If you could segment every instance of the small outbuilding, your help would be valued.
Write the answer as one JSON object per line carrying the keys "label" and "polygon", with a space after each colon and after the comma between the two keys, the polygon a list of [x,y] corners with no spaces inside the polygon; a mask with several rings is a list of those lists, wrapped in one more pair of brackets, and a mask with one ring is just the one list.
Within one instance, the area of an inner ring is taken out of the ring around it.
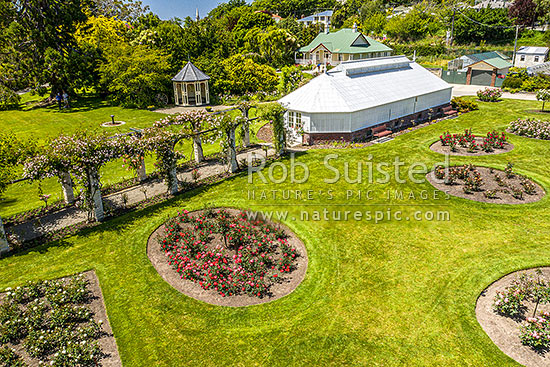
{"label": "small outbuilding", "polygon": [[466,72],[466,77],[465,84],[470,85],[501,86],[502,82],[509,70],[509,68],[513,66],[508,56],[496,51],[491,51],[487,52],[467,55],[465,55],[453,60],[448,63],[448,71]]}
{"label": "small outbuilding", "polygon": [[287,110],[285,114],[285,123],[291,135],[291,140],[306,143],[327,140],[352,140],[383,136],[412,125],[413,121],[418,122],[441,115],[448,111],[453,87],[423,67],[404,56],[395,56],[372,59],[343,62],[333,69],[316,77],[307,84],[279,100]]}
{"label": "small outbuilding", "polygon": [[524,68],[531,67],[536,65],[543,64],[547,59],[549,51],[549,47],[539,47],[523,46],[519,48],[516,54],[516,57],[514,61],[514,67]]}
{"label": "small outbuilding", "polygon": [[185,106],[196,106],[205,105],[210,103],[209,94],[209,87],[208,82],[210,77],[196,67],[190,60],[181,71],[172,79],[174,90],[174,99],[176,105]]}

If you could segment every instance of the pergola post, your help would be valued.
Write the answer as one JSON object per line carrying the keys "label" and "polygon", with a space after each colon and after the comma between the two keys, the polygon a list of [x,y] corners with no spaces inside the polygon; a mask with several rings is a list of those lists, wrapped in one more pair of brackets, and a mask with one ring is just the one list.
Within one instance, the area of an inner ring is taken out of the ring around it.
{"label": "pergola post", "polygon": [[197,134],[193,136],[193,145],[195,161],[197,164],[201,163],[204,159],[201,138],[199,134]]}
{"label": "pergola post", "polygon": [[170,194],[175,195],[178,191],[179,190],[178,183],[177,172],[176,163],[174,162],[172,167],[170,171],[169,187],[168,188]]}
{"label": "pergola post", "polygon": [[143,156],[141,157],[140,158],[140,165],[137,169],[137,172],[136,170],[138,180],[141,182],[145,181],[147,177],[146,172],[145,160]]}
{"label": "pergola post", "polygon": [[235,132],[235,128],[233,127],[229,129],[228,134],[228,144],[227,157],[228,171],[232,173],[236,172],[238,169],[237,159],[236,155]]}
{"label": "pergola post", "polygon": [[10,249],[7,239],[2,220],[1,216],[0,218],[0,254],[4,253],[9,251]]}
{"label": "pergola post", "polygon": [[64,200],[66,204],[71,204],[75,201],[73,187],[73,183],[70,174],[66,172],[64,172],[59,176],[59,180],[62,186],[63,196],[64,194]]}
{"label": "pergola post", "polygon": [[91,196],[92,203],[91,201],[93,216],[93,220],[101,222],[104,218],[104,210],[101,193],[99,180],[99,176],[97,172],[89,172],[89,183],[92,191]]}
{"label": "pergola post", "polygon": [[243,126],[243,146],[247,148],[250,144],[250,131],[248,121],[248,115],[249,109],[243,106],[242,111],[243,117],[245,120],[245,122]]}

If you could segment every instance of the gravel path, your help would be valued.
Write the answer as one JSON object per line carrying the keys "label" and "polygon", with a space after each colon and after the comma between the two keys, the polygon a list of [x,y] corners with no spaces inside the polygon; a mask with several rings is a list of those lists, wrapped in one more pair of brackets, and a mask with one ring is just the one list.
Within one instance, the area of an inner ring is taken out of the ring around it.
{"label": "gravel path", "polygon": [[[12,226],[6,227],[6,232],[15,235],[20,242],[32,240],[41,236],[51,231],[56,231],[66,227],[87,221],[87,213],[73,206],[30,221]],[[110,208],[118,208],[123,207],[123,195],[126,194],[128,206],[138,203],[148,198],[168,192],[165,183],[160,180],[156,180],[131,187],[103,197],[104,205],[105,209]],[[217,175],[226,172],[226,167],[220,161],[208,161],[201,164],[198,168],[201,178],[205,178]],[[265,151],[261,148],[253,148],[237,155],[237,161],[247,160],[249,155],[256,154],[256,156],[265,156]],[[191,173],[192,169],[177,173],[180,182],[192,182]],[[268,151],[268,155],[274,155],[275,151],[271,147]]]}

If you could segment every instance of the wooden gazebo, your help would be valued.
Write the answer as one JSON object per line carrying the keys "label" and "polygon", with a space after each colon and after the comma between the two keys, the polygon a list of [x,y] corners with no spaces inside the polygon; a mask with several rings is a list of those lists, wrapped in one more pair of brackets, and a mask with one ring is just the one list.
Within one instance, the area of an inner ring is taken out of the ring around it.
{"label": "wooden gazebo", "polygon": [[210,77],[196,67],[190,60],[181,71],[172,79],[174,90],[174,99],[176,105],[187,106],[198,106],[208,104],[210,103],[208,81]]}

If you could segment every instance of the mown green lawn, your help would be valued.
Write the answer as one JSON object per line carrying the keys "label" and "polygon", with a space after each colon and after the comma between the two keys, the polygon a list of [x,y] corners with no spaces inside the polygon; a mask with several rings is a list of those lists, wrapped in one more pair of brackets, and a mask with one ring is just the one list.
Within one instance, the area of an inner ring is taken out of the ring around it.
{"label": "mown green lawn", "polygon": [[[321,164],[327,154],[340,154],[341,160],[331,162],[343,171],[344,160],[353,168],[359,161],[392,162],[398,154],[406,168],[414,162],[435,163],[443,158],[427,148],[445,130],[456,132],[472,127],[475,133],[483,134],[489,129],[504,129],[508,122],[536,106],[534,102],[508,101],[494,104],[480,103],[480,110],[403,135],[390,142],[361,149],[309,151],[296,158],[310,167],[311,177],[306,183],[249,183],[245,174],[199,191],[191,192],[161,205],[123,216],[69,238],[0,260],[0,287],[15,286],[31,279],[54,278],[95,268],[100,280],[110,320],[124,366],[319,365],[419,366],[511,366],[518,365],[498,350],[477,323],[474,312],[476,298],[485,287],[503,275],[518,269],[550,264],[550,197],[533,204],[509,206],[480,203],[458,198],[419,199],[420,193],[425,189],[432,197],[434,188],[428,183],[349,184],[344,182],[329,185],[322,180],[334,176]],[[198,209],[206,205],[228,206],[266,210],[288,210],[287,224],[304,240],[308,251],[309,263],[305,280],[293,293],[272,303],[238,309],[212,306],[182,295],[162,280],[146,257],[146,239],[161,223],[181,209]],[[451,163],[475,163],[503,169],[508,161],[514,162],[518,171],[535,179],[546,191],[550,190],[550,142],[510,136],[515,149],[507,154],[469,158],[452,158]],[[450,221],[385,220],[381,222],[331,221],[308,222],[298,220],[302,210],[312,213],[323,208],[347,210],[403,210],[403,218],[417,211],[449,211]],[[333,201],[315,194],[313,200],[249,200],[247,190],[269,190],[334,191]],[[415,193],[417,199],[387,201],[382,194],[388,190],[401,190],[406,194]],[[346,190],[372,190],[373,200],[345,200]]]}
{"label": "mown green lawn", "polygon": [[[0,111],[0,119],[3,132],[12,133],[22,139],[36,140],[40,145],[61,134],[73,134],[79,131],[98,132],[105,132],[111,134],[129,132],[131,128],[143,128],[151,126],[154,122],[164,117],[164,114],[143,110],[109,106],[105,101],[93,96],[83,96],[80,101],[72,101],[73,107],[69,110],[59,110],[57,105],[44,108],[31,108],[25,103],[38,100],[38,96],[31,96],[27,92],[22,99],[22,106],[21,110]],[[0,201],[0,216],[6,217],[45,205],[39,198],[38,183],[32,183],[26,181],[10,185]],[[121,159],[108,163],[101,171],[103,185],[112,184],[133,177],[133,171],[129,171],[124,167]],[[50,202],[64,199],[61,187],[56,179],[45,179],[41,185],[44,193],[51,195]],[[176,146],[185,156],[186,160],[192,159],[192,141],[184,141]],[[102,122],[110,121],[110,115],[115,115],[116,120],[126,121],[126,124],[119,127],[107,128],[101,127]],[[210,154],[220,151],[219,143],[204,145],[204,154]],[[252,131],[251,142],[257,142],[255,134],[261,124],[258,120],[251,124]],[[154,166],[155,158],[150,156],[146,158],[147,173],[155,170]],[[255,117],[255,110],[251,110],[250,117]]]}

